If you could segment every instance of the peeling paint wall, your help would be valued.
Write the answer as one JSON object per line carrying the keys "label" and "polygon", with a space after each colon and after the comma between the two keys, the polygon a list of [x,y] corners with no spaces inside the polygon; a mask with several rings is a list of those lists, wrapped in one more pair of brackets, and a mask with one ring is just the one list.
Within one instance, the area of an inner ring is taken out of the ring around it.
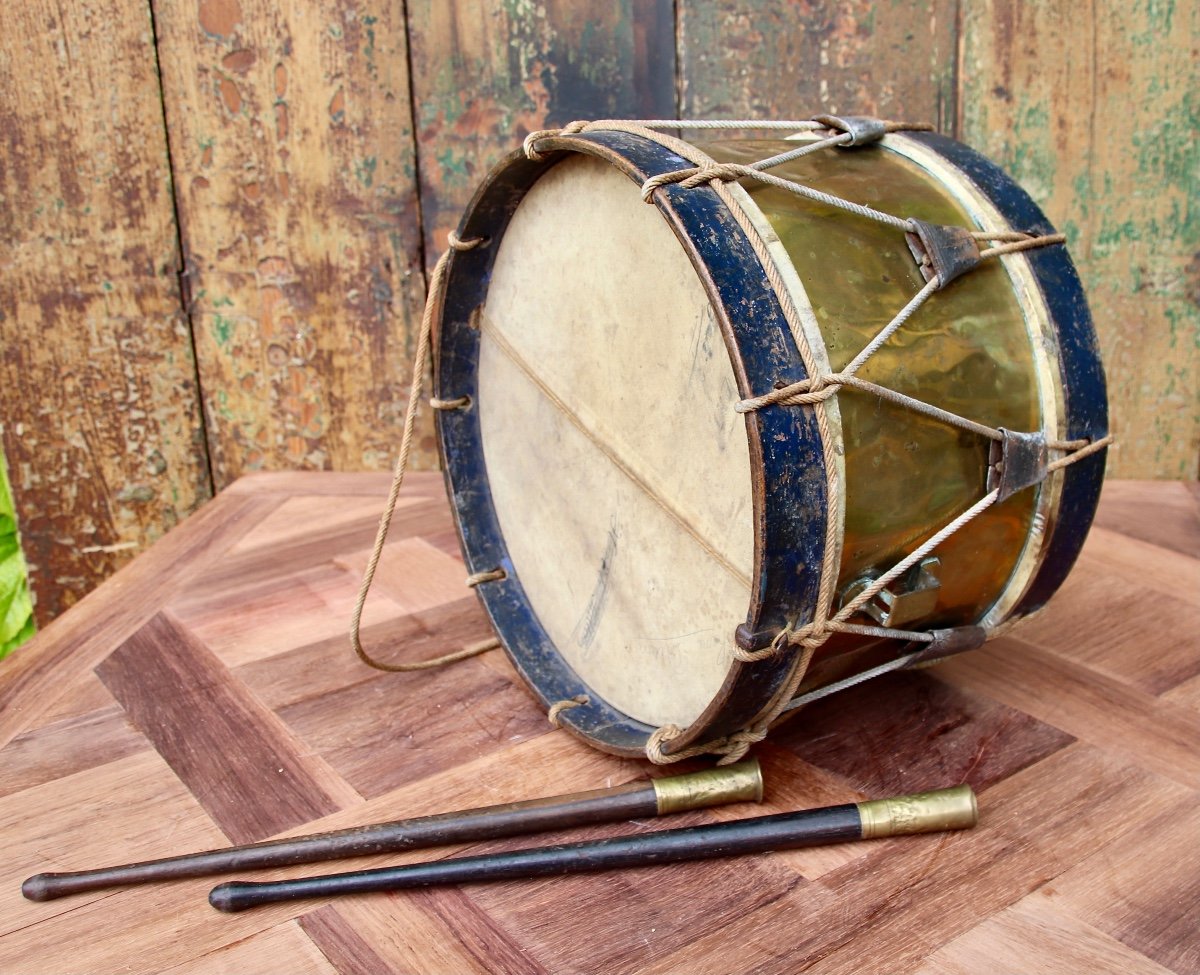
{"label": "peeling paint wall", "polygon": [[1200,437],[1200,60],[1200,4],[1153,0],[1124,3],[1072,3],[1065,0],[995,0],[964,5],[961,137],[993,157],[1020,181],[1064,232],[1088,293],[1108,374],[1113,429],[1119,441],[1109,460],[1109,477],[1196,479]]}
{"label": "peeling paint wall", "polygon": [[[1111,476],[1195,478],[1200,451],[1200,160],[1197,149],[1200,6],[1160,0],[1069,4],[1062,0],[750,0],[623,0],[605,5],[566,0],[160,0],[26,0],[0,9],[0,285],[0,437],[7,452],[41,621],[46,622],[221,487],[247,471],[284,468],[383,469],[391,464],[428,269],[486,169],[533,130],[583,117],[806,116],[819,108],[933,122],[996,158],[1020,180],[1068,235],[1092,302],[1109,371],[1118,448],[1111,456]],[[426,413],[414,457],[424,467],[437,462]]]}
{"label": "peeling paint wall", "polygon": [[674,118],[676,77],[673,7],[670,0],[633,0],[595,5],[574,0],[501,0],[456,0],[448,3],[414,0],[408,10],[413,67],[413,90],[428,265],[432,264],[478,183],[496,162],[514,149],[529,132],[583,118]]}
{"label": "peeling paint wall", "polygon": [[51,619],[191,511],[211,493],[188,320],[180,299],[178,246],[150,11],[142,2],[102,3],[97,0],[27,0],[0,6],[0,233],[0,428],[41,624]]}
{"label": "peeling paint wall", "polygon": [[[406,406],[412,337],[425,299],[403,6],[379,0],[272,2],[263,0],[155,2],[165,103],[194,335],[214,478],[218,489],[246,472],[263,469],[381,469],[390,464],[396,426]],[[436,460],[427,418],[416,459],[427,467]]]}

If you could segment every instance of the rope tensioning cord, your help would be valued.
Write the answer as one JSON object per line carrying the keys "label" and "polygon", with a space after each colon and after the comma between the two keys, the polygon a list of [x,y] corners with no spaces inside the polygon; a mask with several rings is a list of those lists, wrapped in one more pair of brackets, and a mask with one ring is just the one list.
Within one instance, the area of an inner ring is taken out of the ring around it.
{"label": "rope tensioning cord", "polygon": [[[772,723],[784,712],[876,676],[914,664],[926,651],[913,652],[799,698],[795,695],[815,651],[835,633],[850,633],[929,644],[936,639],[930,632],[858,625],[847,622],[890,584],[1002,497],[1000,487],[991,491],[831,614],[837,572],[832,560],[840,517],[840,498],[824,402],[845,387],[880,396],[906,408],[1006,445],[1005,432],[859,378],[855,373],[898,331],[931,295],[984,260],[1065,241],[1063,234],[1037,236],[1013,231],[971,231],[964,228],[939,228],[879,211],[771,174],[766,170],[827,147],[849,148],[874,142],[887,133],[930,127],[870,119],[821,116],[808,121],[760,122],[749,120],[678,120],[573,122],[561,129],[533,132],[523,141],[526,157],[541,160],[536,145],[541,139],[596,130],[625,131],[654,140],[692,162],[694,166],[652,177],[642,185],[642,197],[649,204],[660,187],[676,184],[685,189],[710,185],[731,211],[753,245],[794,334],[800,334],[798,312],[766,246],[744,209],[723,184],[748,178],[898,229],[929,247],[919,259],[927,283],[840,372],[821,373],[807,346],[799,350],[810,378],[740,402],[734,408],[742,414],[774,406],[813,406],[826,457],[828,514],[826,546],[814,619],[804,625],[794,621],[779,631],[766,647],[750,651],[734,644],[732,657],[749,664],[774,656],[793,644],[801,647],[800,658],[785,686],[749,727],[722,739],[668,752],[668,744],[684,732],[672,723],[656,729],[647,742],[646,755],[653,763],[666,764],[702,754],[721,754],[721,765],[739,760],[751,745],[765,737]],[[408,462],[430,344],[433,321],[442,299],[452,253],[476,248],[483,239],[461,240],[452,232],[448,248],[434,266],[414,357],[413,375],[396,469],[351,621],[351,643],[358,658],[381,671],[404,672],[439,667],[500,646],[496,638],[430,660],[399,664],[381,663],[368,654],[360,639],[361,617],[386,538]],[[720,163],[688,143],[661,133],[661,129],[694,130],[749,129],[804,131],[831,129],[835,134],[750,164]],[[1041,469],[1041,479],[1109,445],[1112,436],[1095,441],[1045,440],[1045,448],[1064,454]],[[959,250],[968,240],[966,260],[939,268],[938,235],[948,230]],[[552,704],[548,719],[557,726],[560,713],[589,702],[586,694]],[[466,581],[470,587],[505,578],[504,569],[473,573]],[[446,400],[430,399],[434,409],[461,409],[470,405],[469,396]],[[979,251],[978,241],[993,241],[993,246]]]}

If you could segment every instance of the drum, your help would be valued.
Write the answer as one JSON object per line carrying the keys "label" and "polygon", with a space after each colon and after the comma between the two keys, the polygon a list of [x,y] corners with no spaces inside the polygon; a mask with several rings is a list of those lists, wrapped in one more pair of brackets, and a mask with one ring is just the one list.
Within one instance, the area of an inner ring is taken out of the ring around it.
{"label": "drum", "polygon": [[736,758],[797,703],[895,667],[922,664],[977,645],[1047,603],[1078,555],[1097,503],[1108,441],[1104,377],[1081,285],[1060,238],[1024,192],[982,156],[944,136],[870,119],[823,117],[813,121],[766,123],[766,138],[738,139],[698,123],[594,122],[534,134],[487,177],[462,218],[442,278],[445,290],[433,338],[438,436],[462,547],[475,588],[514,666],[557,723],[604,751],[668,761],[706,751]]}

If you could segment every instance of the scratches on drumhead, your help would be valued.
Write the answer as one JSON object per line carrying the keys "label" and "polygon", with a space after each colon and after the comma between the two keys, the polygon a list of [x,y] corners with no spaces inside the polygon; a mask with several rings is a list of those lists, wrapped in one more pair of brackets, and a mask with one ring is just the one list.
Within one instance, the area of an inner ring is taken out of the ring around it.
{"label": "scratches on drumhead", "polygon": [[597,573],[595,585],[586,608],[572,635],[581,648],[589,650],[595,639],[608,597],[611,572],[617,550],[619,534],[615,519],[610,522],[605,550]]}

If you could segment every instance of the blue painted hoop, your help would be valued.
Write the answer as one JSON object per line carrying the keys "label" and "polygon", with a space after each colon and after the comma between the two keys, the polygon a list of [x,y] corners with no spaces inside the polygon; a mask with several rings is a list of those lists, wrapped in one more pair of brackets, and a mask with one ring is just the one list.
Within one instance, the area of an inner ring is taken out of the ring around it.
{"label": "blue painted hoop", "polygon": [[[614,709],[590,689],[564,660],[537,619],[508,554],[489,489],[477,411],[468,409],[438,412],[437,424],[444,474],[469,572],[505,569],[506,578],[482,584],[476,591],[519,674],[544,707],[585,694],[588,703],[560,712],[559,723],[598,748],[621,755],[642,756],[653,728]],[[748,632],[773,632],[790,622],[800,625],[813,619],[820,579],[828,504],[822,446],[811,407],[760,410],[745,415],[751,460],[755,531],[755,574],[745,627]],[[515,152],[494,168],[467,208],[457,231],[462,239],[484,238],[489,244],[452,255],[436,342],[435,396],[478,400],[479,332],[472,325],[473,313],[485,303],[496,247],[518,205],[538,178],[573,151],[604,159],[639,185],[652,176],[689,167],[691,163],[655,141],[630,133],[603,130],[540,140],[538,161]],[[683,189],[672,183],[655,194],[655,204],[688,255],[716,313],[743,399],[808,377],[777,298],[744,232],[713,190],[705,186]],[[1104,375],[1082,288],[1064,247],[1053,245],[1028,256],[1057,330],[1069,437],[1101,437],[1107,433]],[[1067,469],[1059,513],[1046,544],[1046,555],[1015,615],[1025,615],[1042,605],[1059,586],[1078,555],[1094,513],[1104,469],[1104,451]],[[749,726],[783,687],[795,663],[794,650],[748,665],[733,661],[722,689],[698,719],[671,742],[670,751],[719,738]],[[1047,220],[1024,192],[986,158],[947,137],[921,133],[912,135],[966,174],[1015,229],[1054,233]]]}

